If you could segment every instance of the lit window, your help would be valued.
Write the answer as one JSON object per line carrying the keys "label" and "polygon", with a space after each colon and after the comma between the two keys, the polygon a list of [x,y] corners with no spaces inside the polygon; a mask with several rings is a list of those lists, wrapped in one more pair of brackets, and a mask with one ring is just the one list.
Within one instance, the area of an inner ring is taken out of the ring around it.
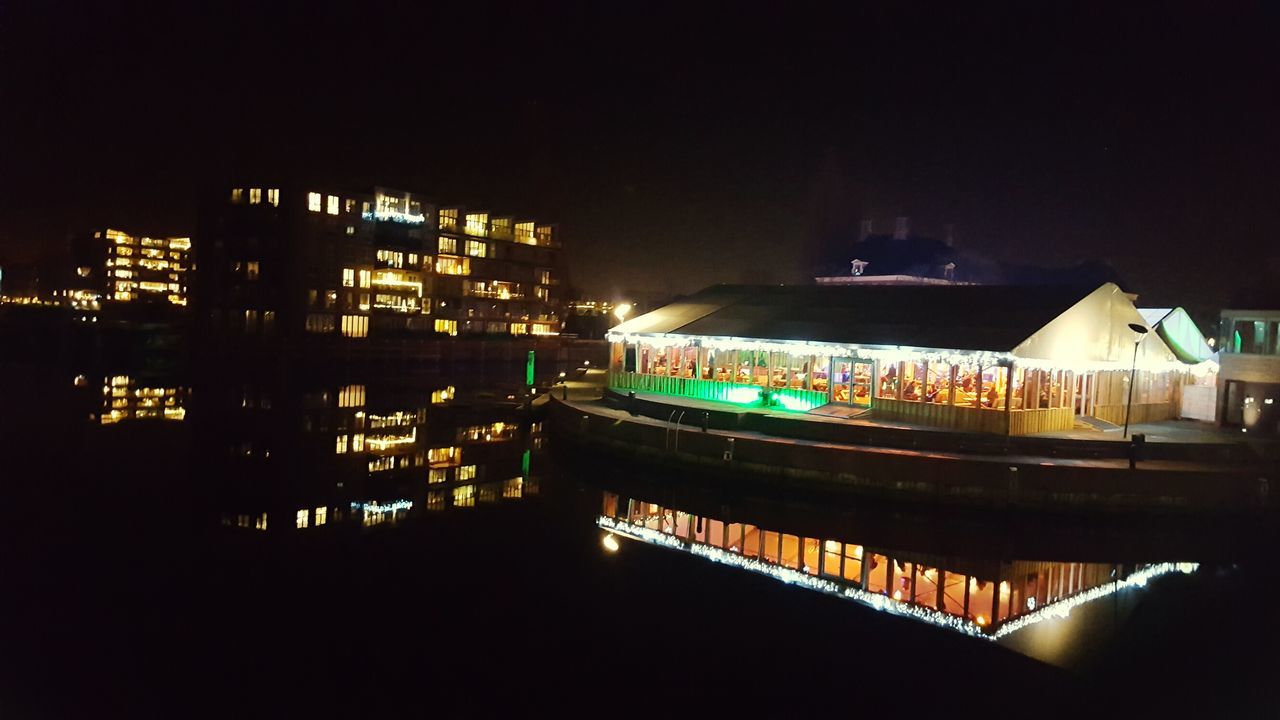
{"label": "lit window", "polygon": [[438,274],[458,275],[470,275],[470,263],[469,258],[463,258],[439,256],[437,259],[435,269]]}
{"label": "lit window", "polygon": [[337,215],[339,212],[339,197],[331,195],[327,197],[327,213],[331,215]]}
{"label": "lit window", "polygon": [[240,204],[243,200],[243,190],[239,188],[231,189],[231,202],[235,204]]}
{"label": "lit window", "polygon": [[466,215],[466,226],[465,230],[466,234],[479,237],[486,237],[488,233],[488,213],[473,213]]}
{"label": "lit window", "polygon": [[303,529],[308,527],[309,513],[309,509],[303,509],[296,512],[296,528]]}
{"label": "lit window", "polygon": [[457,481],[461,481],[475,479],[477,470],[475,465],[468,465],[466,466],[462,466],[457,469],[456,478]]}
{"label": "lit window", "polygon": [[441,209],[439,212],[439,229],[449,231],[456,231],[458,213],[457,209]]}
{"label": "lit window", "polygon": [[487,244],[482,241],[468,240],[466,244],[466,254],[470,256],[483,258],[487,256]]}
{"label": "lit window", "polygon": [[342,387],[339,392],[339,407],[360,407],[364,405],[365,389],[365,385],[348,385]]}
{"label": "lit window", "polygon": [[438,248],[438,252],[449,254],[456,254],[457,248],[456,239],[441,236],[439,239]]}
{"label": "lit window", "polygon": [[453,320],[437,319],[434,324],[435,331],[439,333],[446,333],[451,336],[456,336],[458,332],[457,327],[457,321]]}
{"label": "lit window", "polygon": [[261,189],[257,188],[250,188],[249,191],[249,204],[260,204],[261,200]]}
{"label": "lit window", "polygon": [[343,454],[347,452],[349,439],[347,435],[337,435],[336,441],[335,454]]}
{"label": "lit window", "polygon": [[318,527],[326,524],[327,518],[327,507],[317,507],[314,511],[314,525]]}
{"label": "lit window", "polygon": [[524,222],[515,224],[515,241],[525,244],[535,244],[536,242],[534,235],[534,223],[530,222]]}
{"label": "lit window", "polygon": [[278,206],[279,202],[279,189],[268,189],[267,191],[268,203],[274,206]]}
{"label": "lit window", "polygon": [[428,472],[428,483],[433,484],[447,482],[448,472],[447,468],[431,468]]}
{"label": "lit window", "polygon": [[362,268],[359,272],[359,287],[366,288],[370,287],[371,277],[371,272]]}
{"label": "lit window", "polygon": [[310,192],[308,195],[308,210],[314,212],[321,212],[321,194],[316,192]]}
{"label": "lit window", "polygon": [[364,449],[364,439],[365,437],[363,433],[358,433],[351,436],[351,448],[352,452],[362,452]]}
{"label": "lit window", "polygon": [[246,275],[249,280],[256,280],[259,276],[259,261],[249,261],[246,265]]}
{"label": "lit window", "polygon": [[368,332],[368,317],[356,315],[342,315],[342,334],[347,337],[361,338],[367,336]]}
{"label": "lit window", "polygon": [[353,287],[355,283],[355,273],[354,269],[348,268],[344,268],[342,272],[342,283],[343,287]]}

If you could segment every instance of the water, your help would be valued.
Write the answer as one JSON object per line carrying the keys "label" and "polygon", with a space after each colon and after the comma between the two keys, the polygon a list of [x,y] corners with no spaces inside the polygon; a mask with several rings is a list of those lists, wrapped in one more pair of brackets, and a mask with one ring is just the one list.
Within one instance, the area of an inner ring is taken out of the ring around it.
{"label": "water", "polygon": [[[4,408],[5,578],[0,706],[5,717],[192,717],[411,714],[488,715],[514,710],[649,715],[706,707],[785,716],[823,707],[852,714],[872,707],[926,714],[1017,700],[1040,713],[1118,706],[1212,712],[1265,707],[1262,679],[1277,666],[1265,650],[1277,636],[1270,529],[1241,524],[1036,518],[916,508],[797,493],[789,487],[695,476],[678,468],[632,467],[556,445],[553,433],[519,408],[523,366],[421,374],[318,365],[305,368],[224,367],[194,375],[157,374],[125,366],[87,371],[29,367],[11,370]],[[1049,610],[1115,589],[1060,616]]]}

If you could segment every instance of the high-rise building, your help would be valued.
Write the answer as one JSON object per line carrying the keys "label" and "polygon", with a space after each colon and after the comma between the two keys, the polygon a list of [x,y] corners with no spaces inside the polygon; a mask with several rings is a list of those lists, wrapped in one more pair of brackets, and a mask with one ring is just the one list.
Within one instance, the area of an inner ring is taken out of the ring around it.
{"label": "high-rise building", "polygon": [[74,306],[95,307],[103,303],[157,303],[175,306],[186,306],[189,301],[192,241],[187,237],[150,237],[134,235],[116,229],[104,229],[73,237],[70,276],[63,281],[65,298]]}
{"label": "high-rise building", "polygon": [[201,319],[216,333],[285,336],[391,337],[409,335],[485,335],[494,336],[553,335],[559,332],[560,253],[555,226],[510,216],[496,216],[458,206],[437,206],[416,193],[378,187],[369,192],[352,193],[318,189],[234,188],[205,211],[199,231]]}

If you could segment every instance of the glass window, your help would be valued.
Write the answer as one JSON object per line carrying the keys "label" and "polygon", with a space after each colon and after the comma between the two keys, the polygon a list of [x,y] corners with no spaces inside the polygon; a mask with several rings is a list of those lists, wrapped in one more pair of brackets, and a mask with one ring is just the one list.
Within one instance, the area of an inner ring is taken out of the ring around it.
{"label": "glass window", "polygon": [[321,194],[316,192],[310,192],[308,195],[308,210],[314,212],[321,212]]}
{"label": "glass window", "polygon": [[250,188],[249,191],[249,204],[260,204],[261,200],[261,189],[257,188]]}
{"label": "glass window", "polygon": [[1237,320],[1233,325],[1232,345],[1235,352],[1249,354],[1257,354],[1263,351],[1265,335],[1265,321]]}
{"label": "glass window", "polygon": [[327,214],[336,215],[339,213],[339,197],[331,195],[327,197]]}
{"label": "glass window", "polygon": [[881,361],[880,366],[880,376],[878,380],[877,398],[894,399],[899,397],[900,383],[900,362]]}
{"label": "glass window", "polygon": [[917,402],[924,400],[926,392],[926,363],[922,361],[909,361],[902,364],[903,377],[901,381],[902,385],[902,400]]}

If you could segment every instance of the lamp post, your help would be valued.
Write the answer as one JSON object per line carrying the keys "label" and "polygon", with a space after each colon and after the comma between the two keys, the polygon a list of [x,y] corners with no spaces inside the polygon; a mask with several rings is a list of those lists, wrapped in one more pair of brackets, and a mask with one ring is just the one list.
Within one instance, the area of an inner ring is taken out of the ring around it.
{"label": "lamp post", "polygon": [[1137,323],[1129,323],[1128,326],[1136,335],[1134,343],[1134,352],[1126,408],[1124,428],[1122,437],[1127,438],[1128,434],[1131,407],[1136,374],[1136,360],[1139,347],[1148,330],[1145,326]]}

